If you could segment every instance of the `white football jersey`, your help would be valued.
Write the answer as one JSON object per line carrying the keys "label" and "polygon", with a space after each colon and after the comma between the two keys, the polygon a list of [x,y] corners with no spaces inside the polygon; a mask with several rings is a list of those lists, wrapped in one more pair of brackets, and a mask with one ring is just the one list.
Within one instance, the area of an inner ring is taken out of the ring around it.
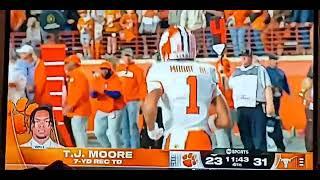
{"label": "white football jersey", "polygon": [[208,122],[208,115],[209,107],[214,97],[219,96],[221,92],[218,87],[218,76],[215,67],[209,64],[190,61],[174,61],[170,60],[170,61],[153,64],[149,70],[147,77],[147,81],[148,93],[155,89],[162,88],[164,92],[158,104],[162,109],[163,122],[166,134],[167,134],[173,131],[177,128],[192,129],[197,130],[202,129],[209,133],[210,133]]}

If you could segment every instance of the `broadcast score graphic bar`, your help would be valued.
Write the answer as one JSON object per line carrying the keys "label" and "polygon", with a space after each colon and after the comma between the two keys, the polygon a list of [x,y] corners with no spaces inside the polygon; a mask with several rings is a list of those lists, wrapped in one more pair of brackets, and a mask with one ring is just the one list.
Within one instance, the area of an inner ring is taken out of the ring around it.
{"label": "broadcast score graphic bar", "polygon": [[[48,149],[43,149],[21,148],[21,154],[25,163],[25,168],[31,167],[35,165],[47,165],[57,160],[61,160],[68,165],[75,167],[93,167],[97,168],[102,167],[118,167],[149,168],[166,168],[173,169],[177,168],[204,169],[267,169],[290,170],[313,170],[312,157],[313,153],[278,153],[254,154],[249,154],[247,150],[239,149],[226,149],[224,154],[218,154],[208,151],[165,151],[157,149],[136,149],[132,150],[122,149],[110,149],[90,148],[86,149],[76,148]],[[17,169],[18,166],[13,163],[7,162],[6,169]]]}
{"label": "broadcast score graphic bar", "polygon": [[261,169],[296,170],[313,170],[312,159],[312,153],[276,153],[254,154],[249,154],[248,150],[238,149],[226,149],[224,155],[214,153],[210,152],[196,152],[170,151],[170,167],[177,168],[189,168],[212,169]]}

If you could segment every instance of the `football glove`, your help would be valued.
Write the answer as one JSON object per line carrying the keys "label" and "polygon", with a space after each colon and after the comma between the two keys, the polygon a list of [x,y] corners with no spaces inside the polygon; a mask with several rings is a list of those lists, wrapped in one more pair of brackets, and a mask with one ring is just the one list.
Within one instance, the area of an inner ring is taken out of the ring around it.
{"label": "football glove", "polygon": [[150,138],[150,139],[154,140],[158,140],[163,136],[163,132],[164,132],[163,128],[159,128],[157,123],[156,122],[154,126],[154,130],[149,131],[149,129],[147,130],[148,134],[148,135]]}

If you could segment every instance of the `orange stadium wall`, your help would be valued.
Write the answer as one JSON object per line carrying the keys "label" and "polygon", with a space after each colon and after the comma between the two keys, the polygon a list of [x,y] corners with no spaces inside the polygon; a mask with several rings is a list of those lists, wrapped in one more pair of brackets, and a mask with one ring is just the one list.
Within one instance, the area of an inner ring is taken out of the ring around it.
{"label": "orange stadium wall", "polygon": [[[281,60],[279,63],[279,67],[286,73],[291,92],[290,96],[286,94],[283,97],[281,101],[281,106],[280,113],[282,120],[283,125],[286,130],[290,129],[293,127],[297,129],[304,129],[306,124],[306,120],[304,111],[304,107],[302,103],[302,99],[298,96],[299,90],[300,92],[301,81],[305,78],[312,61],[292,61]],[[92,71],[97,70],[98,65],[83,65],[83,69],[89,80],[90,84],[92,80]],[[93,101],[91,101],[93,112],[89,119],[88,127],[88,131],[93,131],[94,127],[94,122],[93,120],[95,115],[96,109],[95,105]],[[144,64],[137,64],[142,68],[143,68],[146,73],[151,64],[149,62]],[[232,64],[232,70],[240,64],[237,62]],[[266,62],[262,62],[263,65],[266,65]]]}

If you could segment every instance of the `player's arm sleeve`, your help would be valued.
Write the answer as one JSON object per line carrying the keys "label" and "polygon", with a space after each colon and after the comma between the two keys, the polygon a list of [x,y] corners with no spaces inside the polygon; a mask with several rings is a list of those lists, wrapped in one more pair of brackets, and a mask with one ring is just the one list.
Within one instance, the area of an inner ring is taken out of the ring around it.
{"label": "player's arm sleeve", "polygon": [[147,91],[148,93],[152,91],[153,90],[158,89],[162,89],[163,91],[161,81],[159,78],[160,74],[158,70],[157,71],[157,67],[153,65],[154,66],[151,66],[148,73],[147,74],[146,82],[147,86]]}

